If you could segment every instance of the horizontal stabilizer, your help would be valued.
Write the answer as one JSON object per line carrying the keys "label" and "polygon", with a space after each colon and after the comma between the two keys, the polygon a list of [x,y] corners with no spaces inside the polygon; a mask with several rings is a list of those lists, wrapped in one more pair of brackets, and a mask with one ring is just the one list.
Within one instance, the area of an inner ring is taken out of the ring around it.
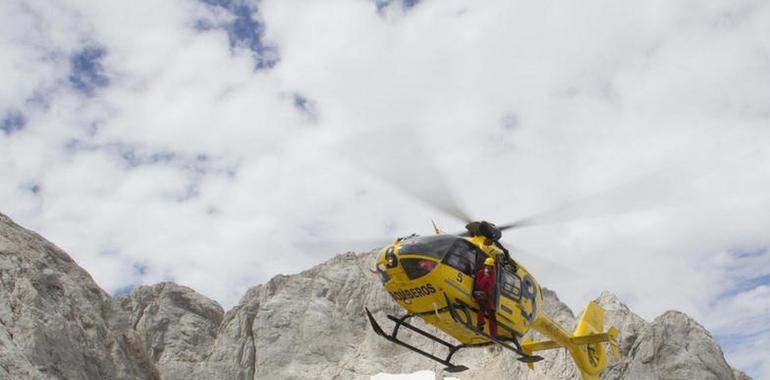
{"label": "horizontal stabilizer", "polygon": [[[539,341],[524,340],[521,345],[523,351],[528,355],[532,355],[533,352],[563,347],[567,349],[581,373],[583,380],[593,380],[598,379],[602,371],[607,365],[607,359],[604,342],[609,343],[610,349],[615,358],[619,358],[620,354],[618,346],[617,339],[619,333],[617,328],[611,327],[604,332],[604,309],[595,302],[589,302],[574,332],[570,333],[562,328],[557,322],[544,315],[539,316],[534,326],[537,330],[551,339]],[[534,365],[528,364],[529,368],[533,369]]]}

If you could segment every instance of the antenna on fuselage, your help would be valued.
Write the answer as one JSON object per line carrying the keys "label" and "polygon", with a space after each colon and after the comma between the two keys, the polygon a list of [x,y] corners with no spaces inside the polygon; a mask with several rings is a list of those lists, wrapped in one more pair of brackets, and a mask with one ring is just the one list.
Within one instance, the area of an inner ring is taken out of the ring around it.
{"label": "antenna on fuselage", "polygon": [[443,232],[437,225],[434,220],[431,220],[432,225],[436,234],[439,235],[443,233]]}

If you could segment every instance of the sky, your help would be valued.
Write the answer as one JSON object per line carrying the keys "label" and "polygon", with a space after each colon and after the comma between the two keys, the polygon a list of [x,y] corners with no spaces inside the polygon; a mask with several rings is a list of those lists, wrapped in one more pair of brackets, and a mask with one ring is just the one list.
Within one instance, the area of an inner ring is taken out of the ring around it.
{"label": "sky", "polygon": [[[112,2],[76,0],[0,1],[0,211],[66,250],[108,292],[121,295],[136,286],[170,280],[191,287],[231,308],[247,289],[281,273],[297,273],[352,248],[355,242],[387,241],[410,233],[431,234],[431,219],[447,231],[461,231],[464,224],[414,194],[414,168],[430,169],[422,182],[439,183],[473,217],[504,223],[567,204],[547,225],[505,232],[505,241],[519,248],[521,262],[577,312],[603,290],[610,290],[648,321],[670,309],[682,310],[703,324],[718,339],[730,363],[757,378],[770,378],[770,213],[770,4],[762,1],[533,2],[513,1],[401,1],[187,0]],[[391,164],[387,179],[361,164],[372,156]]]}

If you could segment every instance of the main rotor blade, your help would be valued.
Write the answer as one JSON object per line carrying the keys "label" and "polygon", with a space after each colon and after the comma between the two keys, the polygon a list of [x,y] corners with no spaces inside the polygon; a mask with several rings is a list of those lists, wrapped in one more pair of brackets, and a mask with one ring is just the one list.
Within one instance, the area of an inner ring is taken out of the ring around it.
{"label": "main rotor blade", "polygon": [[374,238],[370,239],[329,240],[308,239],[291,242],[293,246],[300,250],[308,252],[321,252],[325,254],[337,254],[347,252],[368,252],[373,250],[377,250],[394,243],[395,239],[389,239]]}
{"label": "main rotor blade", "polygon": [[500,242],[508,249],[510,254],[516,262],[522,265],[530,271],[535,270],[534,274],[541,274],[547,270],[556,272],[562,275],[574,275],[578,272],[568,266],[545,257],[542,255],[532,253],[530,250],[524,249],[518,246],[512,245],[504,241]]}
{"label": "main rotor blade", "polygon": [[447,214],[467,223],[472,220],[468,213],[460,206],[451,189],[450,182],[415,131],[404,127],[392,127],[388,129],[379,129],[355,135],[345,141],[338,151],[345,159],[398,189]]}
{"label": "main rotor blade", "polygon": [[582,219],[621,214],[664,206],[667,203],[678,199],[682,199],[685,195],[678,186],[681,175],[676,169],[666,169],[649,174],[613,188],[567,202],[557,207],[508,223],[497,226],[501,231],[537,225],[564,223]]}

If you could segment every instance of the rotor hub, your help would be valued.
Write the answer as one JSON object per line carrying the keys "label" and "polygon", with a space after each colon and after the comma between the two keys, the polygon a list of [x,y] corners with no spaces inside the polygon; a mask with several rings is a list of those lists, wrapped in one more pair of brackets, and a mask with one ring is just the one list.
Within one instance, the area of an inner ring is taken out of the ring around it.
{"label": "rotor hub", "polygon": [[466,229],[470,232],[472,236],[482,236],[490,240],[495,242],[499,241],[502,235],[501,231],[495,224],[485,221],[477,221],[466,224]]}

